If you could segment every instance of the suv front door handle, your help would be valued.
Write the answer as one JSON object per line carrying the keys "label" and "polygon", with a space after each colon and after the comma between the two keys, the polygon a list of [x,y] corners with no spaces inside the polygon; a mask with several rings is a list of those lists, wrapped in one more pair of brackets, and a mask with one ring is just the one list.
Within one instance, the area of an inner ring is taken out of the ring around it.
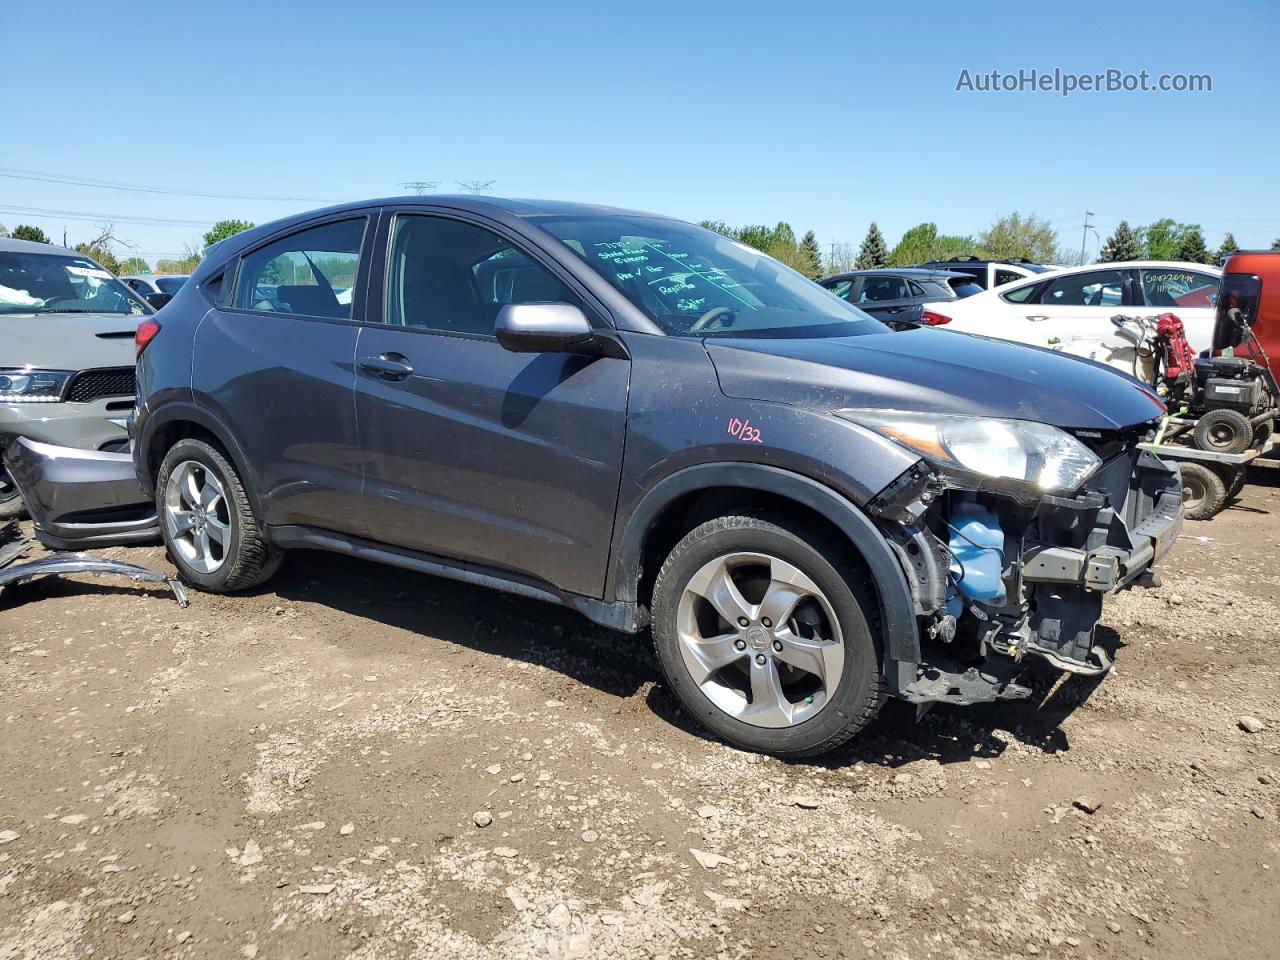
{"label": "suv front door handle", "polygon": [[1039,322],[1044,321],[1050,318],[1046,315],[1028,315],[1024,318],[1032,322]]}
{"label": "suv front door handle", "polygon": [[361,368],[383,379],[394,381],[406,379],[413,374],[414,370],[407,357],[397,353],[385,353],[379,356],[362,357],[358,362]]}

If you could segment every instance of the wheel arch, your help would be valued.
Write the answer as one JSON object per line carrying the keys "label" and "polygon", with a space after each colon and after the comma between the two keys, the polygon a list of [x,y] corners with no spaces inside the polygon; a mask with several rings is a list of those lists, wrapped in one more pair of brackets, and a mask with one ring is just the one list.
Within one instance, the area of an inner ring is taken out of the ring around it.
{"label": "wheel arch", "polygon": [[135,461],[144,491],[153,496],[160,465],[167,451],[178,441],[184,439],[198,439],[210,443],[220,449],[231,461],[236,470],[256,516],[261,517],[257,478],[234,435],[219,419],[202,408],[191,403],[172,403],[148,415]]}
{"label": "wheel arch", "polygon": [[920,658],[919,637],[910,591],[900,564],[880,532],[859,508],[839,493],[811,477],[769,465],[737,462],[700,464],[680,469],[659,481],[644,494],[626,520],[612,554],[608,597],[633,604],[641,600],[646,578],[663,559],[654,555],[676,531],[689,526],[700,507],[705,512],[707,502],[732,510],[734,501],[744,495],[749,503],[781,503],[817,518],[842,536],[865,564],[881,608],[886,658],[896,664],[885,664],[891,689],[897,690],[914,679],[914,669]]}

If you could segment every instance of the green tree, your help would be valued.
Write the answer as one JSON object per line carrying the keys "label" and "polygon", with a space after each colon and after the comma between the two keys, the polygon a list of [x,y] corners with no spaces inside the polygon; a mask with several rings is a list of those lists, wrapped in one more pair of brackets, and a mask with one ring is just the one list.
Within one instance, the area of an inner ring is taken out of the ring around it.
{"label": "green tree", "polygon": [[904,266],[973,253],[977,244],[972,237],[939,234],[935,223],[922,223],[906,231],[888,256],[888,266]]}
{"label": "green tree", "polygon": [[0,224],[0,238],[6,238],[10,236],[9,230],[2,224]]}
{"label": "green tree", "polygon": [[248,229],[252,229],[256,225],[250,221],[234,220],[223,220],[216,223],[204,236],[205,249],[226,238]]}
{"label": "green tree", "polygon": [[1276,238],[1270,247],[1271,251],[1280,252],[1280,238]]}
{"label": "green tree", "polygon": [[1142,253],[1139,239],[1126,220],[1122,219],[1113,234],[1106,242],[1101,253],[1100,260],[1104,262],[1117,262],[1130,261],[1142,259]]}
{"label": "green tree", "polygon": [[859,249],[855,263],[856,269],[872,269],[884,267],[888,264],[889,253],[883,236],[876,222],[872,222]]}
{"label": "green tree", "polygon": [[807,269],[803,271],[806,275],[815,280],[821,277],[823,272],[822,265],[822,255],[814,230],[809,230],[804,235],[799,246],[807,261]]}
{"label": "green tree", "polygon": [[1175,257],[1178,261],[1197,263],[1206,263],[1210,261],[1210,255],[1207,250],[1202,232],[1198,226],[1191,226],[1182,235]]}
{"label": "green tree", "polygon": [[1184,234],[1190,229],[1190,225],[1177,222],[1170,218],[1165,218],[1156,221],[1149,225],[1139,228],[1138,232],[1145,259],[1170,261],[1178,258],[1178,250]]}
{"label": "green tree", "polygon": [[17,226],[14,230],[12,234],[13,239],[24,240],[48,244],[50,241],[46,234],[39,228],[34,226],[22,224]]}
{"label": "green tree", "polygon": [[1219,262],[1229,256],[1237,252],[1240,248],[1231,232],[1227,232],[1218,251],[1216,260]]}
{"label": "green tree", "polygon": [[1048,221],[1037,217],[1034,213],[1024,216],[1016,212],[998,218],[994,223],[979,235],[978,242],[979,251],[985,258],[998,259],[1022,257],[1038,262],[1045,262],[1051,260],[1057,245],[1057,235]]}
{"label": "green tree", "polygon": [[145,259],[137,256],[132,256],[120,262],[119,267],[119,274],[128,275],[146,274],[151,272],[150,267]]}
{"label": "green tree", "polygon": [[117,275],[121,273],[121,267],[120,263],[109,248],[102,244],[96,244],[88,242],[82,242],[75,245],[74,249],[78,252],[93,259],[110,272]]}

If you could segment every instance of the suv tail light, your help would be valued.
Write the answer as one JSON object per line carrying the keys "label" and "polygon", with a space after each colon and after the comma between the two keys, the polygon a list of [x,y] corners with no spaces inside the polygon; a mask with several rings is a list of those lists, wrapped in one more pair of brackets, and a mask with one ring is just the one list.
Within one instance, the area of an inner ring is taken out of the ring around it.
{"label": "suv tail light", "polygon": [[140,356],[146,347],[155,337],[159,333],[161,328],[158,322],[149,319],[142,322],[137,327],[134,338],[135,342],[135,357]]}
{"label": "suv tail light", "polygon": [[921,324],[931,326],[943,325],[951,322],[951,317],[929,310],[923,310],[921,317]]}

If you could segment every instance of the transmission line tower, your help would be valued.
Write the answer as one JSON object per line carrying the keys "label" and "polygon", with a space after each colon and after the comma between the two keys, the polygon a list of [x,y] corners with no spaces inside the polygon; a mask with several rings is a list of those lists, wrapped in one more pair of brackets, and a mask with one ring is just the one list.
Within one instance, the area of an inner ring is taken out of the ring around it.
{"label": "transmission line tower", "polygon": [[477,194],[487,191],[497,180],[469,180],[467,181],[457,181],[458,186],[472,193]]}
{"label": "transmission line tower", "polygon": [[427,192],[439,186],[439,181],[409,181],[400,183],[402,189],[411,190],[418,195],[423,195]]}

